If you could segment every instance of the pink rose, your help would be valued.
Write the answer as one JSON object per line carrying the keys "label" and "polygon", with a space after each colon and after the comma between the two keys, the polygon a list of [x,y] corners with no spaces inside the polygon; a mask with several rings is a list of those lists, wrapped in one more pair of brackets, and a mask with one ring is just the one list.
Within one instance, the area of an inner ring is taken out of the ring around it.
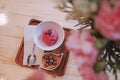
{"label": "pink rose", "polygon": [[95,18],[95,24],[96,28],[100,31],[102,35],[111,40],[120,40],[120,1],[118,1],[114,8],[111,8],[107,0],[104,0],[101,4],[100,9],[97,16]]}

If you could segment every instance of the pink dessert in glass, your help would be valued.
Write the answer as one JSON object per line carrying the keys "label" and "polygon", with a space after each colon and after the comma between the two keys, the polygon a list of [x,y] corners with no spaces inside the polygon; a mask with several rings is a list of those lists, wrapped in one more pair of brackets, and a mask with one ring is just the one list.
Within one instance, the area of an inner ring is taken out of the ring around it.
{"label": "pink dessert in glass", "polygon": [[46,45],[51,46],[55,44],[58,38],[58,36],[57,32],[53,29],[45,29],[42,34],[42,37],[41,37],[43,41]]}

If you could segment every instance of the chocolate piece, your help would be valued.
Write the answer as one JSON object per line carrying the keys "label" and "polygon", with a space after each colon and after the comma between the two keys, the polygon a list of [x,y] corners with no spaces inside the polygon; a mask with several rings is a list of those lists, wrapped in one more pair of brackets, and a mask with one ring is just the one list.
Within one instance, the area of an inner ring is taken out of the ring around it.
{"label": "chocolate piece", "polygon": [[53,63],[54,61],[55,60],[51,59],[50,62]]}
{"label": "chocolate piece", "polygon": [[46,63],[49,63],[51,61],[48,59],[47,58]]}
{"label": "chocolate piece", "polygon": [[52,65],[52,63],[50,62],[47,64]]}
{"label": "chocolate piece", "polygon": [[57,62],[55,61],[53,61],[53,63],[55,66]]}
{"label": "chocolate piece", "polygon": [[57,58],[53,57],[53,60],[56,61],[56,59]]}
{"label": "chocolate piece", "polygon": [[46,55],[43,57],[46,59],[50,58]]}
{"label": "chocolate piece", "polygon": [[53,57],[51,56],[49,56],[49,59],[53,59]]}

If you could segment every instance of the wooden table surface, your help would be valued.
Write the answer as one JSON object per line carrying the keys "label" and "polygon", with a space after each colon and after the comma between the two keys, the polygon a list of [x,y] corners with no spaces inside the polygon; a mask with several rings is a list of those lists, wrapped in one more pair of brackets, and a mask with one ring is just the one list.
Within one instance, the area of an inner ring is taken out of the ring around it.
{"label": "wooden table surface", "polygon": [[[3,20],[2,18],[3,23],[6,22],[6,24],[2,24],[2,22],[0,22],[0,80],[4,79],[2,80],[24,80],[34,72],[34,70],[23,67],[15,63],[15,58],[21,41],[24,35],[24,27],[28,25],[29,20],[33,18],[36,19],[43,20],[43,21],[47,20],[54,21],[58,23],[62,26],[67,27],[71,27],[76,24],[76,21],[71,21],[73,20],[66,21],[65,19],[66,13],[64,13],[55,8],[55,4],[54,0],[0,0],[0,15],[3,15]],[[53,77],[47,74],[46,75],[46,80],[82,80],[81,76],[80,75],[77,70],[77,66],[75,64],[74,57],[71,55],[70,55],[66,71],[65,75],[61,77]],[[114,80],[112,76],[111,80]]]}

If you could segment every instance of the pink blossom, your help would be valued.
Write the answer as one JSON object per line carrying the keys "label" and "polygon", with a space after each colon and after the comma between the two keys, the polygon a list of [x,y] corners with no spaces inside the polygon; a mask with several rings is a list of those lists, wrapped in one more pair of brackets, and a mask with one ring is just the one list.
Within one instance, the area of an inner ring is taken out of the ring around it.
{"label": "pink blossom", "polygon": [[[77,56],[79,57],[76,59],[80,59],[80,57],[84,59],[81,60],[76,60],[79,61],[83,61],[83,63],[88,61],[91,60],[91,63],[94,64],[96,60],[97,52],[96,46],[95,48],[94,46],[95,38],[93,38],[87,30],[83,30],[83,31],[79,33],[80,32],[74,31],[72,32],[70,37],[68,39],[66,43],[67,48],[70,52],[75,53],[76,57]],[[87,58],[84,58],[85,57]]]}
{"label": "pink blossom", "polygon": [[27,80],[46,80],[44,78],[44,74],[42,70],[39,70],[37,71],[29,77],[28,76]]}
{"label": "pink blossom", "polygon": [[108,76],[106,76],[108,75],[103,72],[101,72],[96,76],[98,76],[98,80],[109,80]]}
{"label": "pink blossom", "polygon": [[[79,32],[75,31],[71,32],[71,34],[66,43],[66,46],[69,51],[73,54],[74,54],[76,61],[76,65],[77,63],[78,69],[79,70],[81,77],[82,75],[83,80],[108,80],[107,75],[102,73],[101,72],[97,74],[96,72],[95,74],[93,67],[96,61],[97,55],[98,55],[98,51],[94,45],[95,39],[95,38],[91,36],[89,32],[86,30],[81,31],[83,32]],[[101,77],[102,75],[102,79]]]}
{"label": "pink blossom", "polygon": [[79,71],[83,79],[84,80],[98,80],[97,75],[97,73],[96,75],[92,67],[88,65],[87,66],[83,66],[79,68]]}
{"label": "pink blossom", "polygon": [[96,28],[100,31],[102,35],[111,40],[120,40],[120,1],[118,1],[114,8],[111,8],[107,0],[104,0],[101,4],[100,9],[97,16],[95,18],[95,24]]}
{"label": "pink blossom", "polygon": [[79,67],[79,71],[83,78],[83,80],[108,80],[108,76],[103,72],[95,73],[92,66],[89,65],[85,63],[80,67],[78,66]]}
{"label": "pink blossom", "polygon": [[71,35],[66,43],[67,48],[71,51],[77,53],[77,52],[80,53],[81,51],[81,54],[84,53],[83,56],[86,55],[91,54],[91,51],[92,53],[95,49],[93,42],[94,43],[95,42],[95,38],[92,37],[87,30],[83,30],[83,31],[79,33],[80,32],[75,31],[71,32]]}

